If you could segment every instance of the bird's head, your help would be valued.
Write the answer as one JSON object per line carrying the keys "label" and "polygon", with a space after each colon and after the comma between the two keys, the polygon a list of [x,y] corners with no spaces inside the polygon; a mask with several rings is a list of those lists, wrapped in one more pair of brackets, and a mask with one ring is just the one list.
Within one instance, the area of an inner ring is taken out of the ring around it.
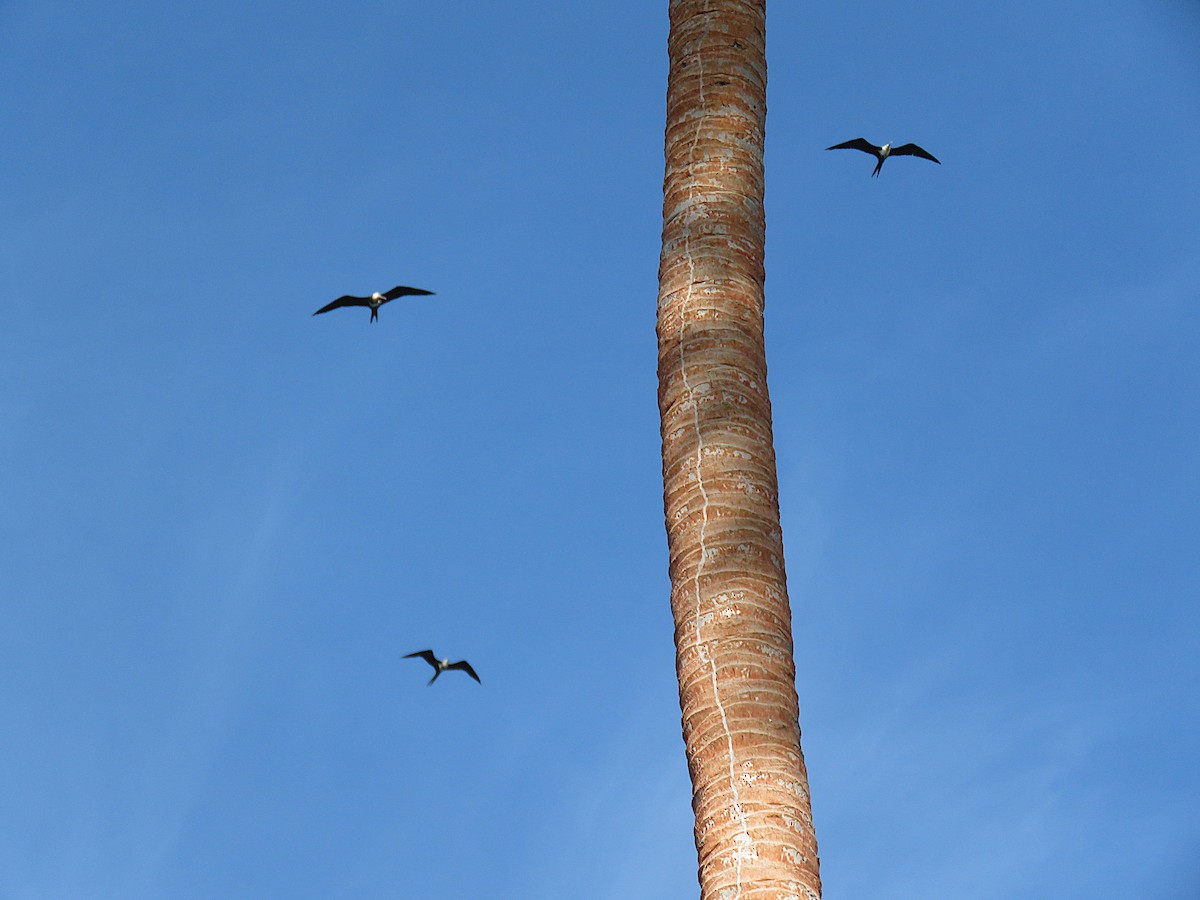
{"label": "bird's head", "polygon": [[384,298],[383,294],[377,291],[371,295],[371,299],[377,301],[382,301]]}
{"label": "bird's head", "polygon": [[892,145],[892,142],[888,142],[881,148],[884,153],[888,153]]}

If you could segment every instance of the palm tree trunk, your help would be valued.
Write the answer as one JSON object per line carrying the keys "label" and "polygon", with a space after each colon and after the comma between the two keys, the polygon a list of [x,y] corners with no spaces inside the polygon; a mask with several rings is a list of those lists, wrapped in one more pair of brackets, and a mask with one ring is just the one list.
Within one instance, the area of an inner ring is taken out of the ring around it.
{"label": "palm tree trunk", "polygon": [[763,148],[766,107],[765,0],[671,0],[663,232],[657,328],[665,507],[683,731],[692,783],[702,900],[765,898],[819,898],[821,889],[806,770],[801,749],[789,602],[787,596],[763,336],[764,270]]}

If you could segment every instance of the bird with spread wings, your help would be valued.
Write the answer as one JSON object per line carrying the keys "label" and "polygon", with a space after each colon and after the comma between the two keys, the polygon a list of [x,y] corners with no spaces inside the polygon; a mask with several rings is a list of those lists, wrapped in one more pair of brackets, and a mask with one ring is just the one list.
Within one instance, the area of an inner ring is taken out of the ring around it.
{"label": "bird with spread wings", "polygon": [[863,138],[858,138],[826,148],[827,150],[842,149],[856,149],[870,154],[876,157],[878,161],[872,173],[872,177],[878,176],[885,160],[890,156],[915,156],[931,161],[940,165],[940,161],[931,154],[915,144],[910,143],[894,147],[890,143],[882,146],[875,146]]}
{"label": "bird with spread wings", "polygon": [[451,664],[448,658],[444,659],[437,658],[431,649],[405,654],[404,658],[411,658],[418,657],[423,659],[434,668],[434,673],[427,685],[432,685],[444,670],[460,670],[465,672],[472,678],[481,684],[480,678],[470,664],[465,660],[460,660]]}
{"label": "bird with spread wings", "polygon": [[384,293],[376,292],[366,297],[347,295],[338,298],[315,312],[313,315],[319,315],[343,307],[369,307],[371,311],[370,322],[375,322],[378,318],[378,309],[385,303],[402,296],[420,296],[433,295],[434,292],[422,289],[399,285]]}

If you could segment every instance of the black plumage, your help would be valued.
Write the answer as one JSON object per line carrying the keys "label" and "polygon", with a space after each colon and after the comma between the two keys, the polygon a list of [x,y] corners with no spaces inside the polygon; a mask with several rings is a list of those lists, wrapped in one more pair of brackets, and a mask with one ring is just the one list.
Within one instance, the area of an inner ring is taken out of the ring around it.
{"label": "black plumage", "polygon": [[878,176],[885,160],[890,156],[915,156],[931,161],[940,165],[940,161],[931,154],[917,145],[910,143],[893,147],[888,143],[881,147],[872,144],[863,138],[858,138],[826,148],[827,150],[842,149],[854,149],[871,154],[877,158],[877,163],[871,177]]}
{"label": "black plumage", "polygon": [[426,685],[431,685],[440,675],[443,671],[452,670],[460,670],[465,672],[472,678],[481,684],[480,678],[472,667],[465,659],[452,663],[448,659],[438,659],[432,651],[428,649],[404,655],[404,659],[418,657],[423,659],[434,668],[434,675]]}
{"label": "black plumage", "polygon": [[418,288],[399,285],[384,293],[376,292],[366,297],[347,295],[338,298],[315,312],[314,316],[344,307],[367,307],[371,309],[371,315],[370,322],[375,322],[378,317],[378,309],[385,303],[402,296],[432,296],[434,292]]}

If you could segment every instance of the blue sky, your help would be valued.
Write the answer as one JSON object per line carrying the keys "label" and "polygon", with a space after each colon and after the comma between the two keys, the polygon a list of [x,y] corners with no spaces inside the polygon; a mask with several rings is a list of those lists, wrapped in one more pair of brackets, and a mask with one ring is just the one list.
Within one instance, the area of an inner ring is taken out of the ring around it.
{"label": "blue sky", "polygon": [[[0,898],[416,897],[685,898],[697,895],[688,784],[679,730],[662,516],[654,335],[666,66],[665,3],[97,3],[0,3],[2,329],[0,333],[0,723]],[[772,4],[769,20],[767,337],[804,733],[827,894],[830,898],[1195,897],[1200,885],[1199,427],[1200,257],[1200,8],[1183,2]],[[431,288],[437,297],[392,302],[372,327],[365,309],[310,316],[331,298],[399,284]],[[853,137],[924,145],[944,164],[896,158],[872,181],[868,156],[822,148]],[[453,672],[426,690],[427,667],[401,654],[426,647],[476,665],[482,687]]]}

